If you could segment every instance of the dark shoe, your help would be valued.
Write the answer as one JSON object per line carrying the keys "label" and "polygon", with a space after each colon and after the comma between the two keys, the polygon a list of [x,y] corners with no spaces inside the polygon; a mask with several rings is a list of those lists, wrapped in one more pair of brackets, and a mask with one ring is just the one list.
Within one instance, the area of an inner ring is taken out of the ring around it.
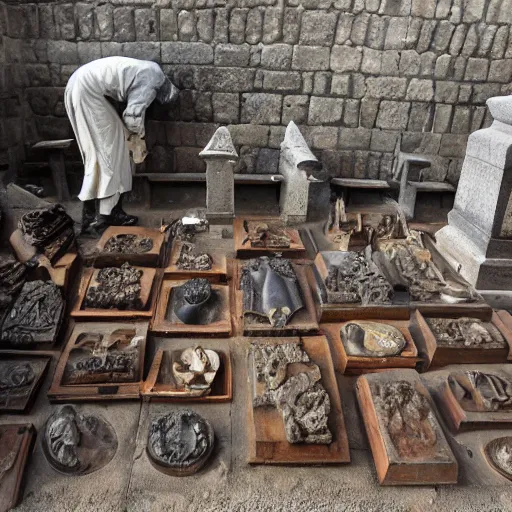
{"label": "dark shoe", "polygon": [[130,226],[138,224],[138,217],[131,215],[127,214],[122,208],[123,196],[125,194],[122,194],[119,199],[118,203],[115,205],[110,214],[107,221],[110,225],[119,226]]}
{"label": "dark shoe", "polygon": [[91,225],[95,222],[96,218],[96,207],[95,200],[89,200],[83,202],[82,219],[81,234],[88,233]]}

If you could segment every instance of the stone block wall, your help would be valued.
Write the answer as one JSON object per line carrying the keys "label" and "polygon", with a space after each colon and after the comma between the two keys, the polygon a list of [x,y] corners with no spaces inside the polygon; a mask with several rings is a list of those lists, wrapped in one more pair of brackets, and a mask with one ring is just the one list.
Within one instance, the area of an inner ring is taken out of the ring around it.
{"label": "stone block wall", "polygon": [[[178,104],[169,109],[154,105],[148,113],[147,136],[150,152],[145,171],[166,172],[202,172],[205,164],[196,156],[219,124],[228,125],[242,157],[238,171],[271,173],[277,170],[278,150],[287,122],[295,120],[311,146],[334,176],[389,178],[396,149],[438,155],[431,178],[457,180],[468,134],[491,122],[484,105],[487,97],[512,93],[512,0],[113,0],[102,2],[1,3],[2,54],[9,66],[20,66],[24,100],[37,131],[30,135],[40,138],[59,138],[71,135],[62,104],[62,93],[68,77],[80,65],[100,57],[122,55],[157,61],[181,90]],[[4,146],[5,130],[0,137]]]}

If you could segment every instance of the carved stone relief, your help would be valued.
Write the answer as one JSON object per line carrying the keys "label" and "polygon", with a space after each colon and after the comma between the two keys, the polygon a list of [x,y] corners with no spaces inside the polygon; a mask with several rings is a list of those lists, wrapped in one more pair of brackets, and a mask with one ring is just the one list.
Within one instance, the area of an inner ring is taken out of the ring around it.
{"label": "carved stone relief", "polygon": [[13,259],[0,260],[0,310],[9,306],[23,286],[25,282],[27,267],[23,264]]}
{"label": "carved stone relief", "polygon": [[399,355],[405,347],[406,343],[405,337],[400,330],[393,326],[376,322],[362,321],[352,321],[343,325],[340,331],[341,338],[347,354],[352,356],[375,357],[387,357]]}
{"label": "carved stone relief", "polygon": [[282,416],[286,438],[289,443],[328,444],[332,443],[332,434],[328,425],[328,419],[331,408],[329,396],[321,382],[321,375],[319,367],[311,361],[308,355],[298,343],[287,343],[274,345],[251,345],[257,382],[264,384],[264,390],[253,398],[253,407],[260,407],[270,406],[278,409]]}
{"label": "carved stone relief", "polygon": [[147,452],[151,462],[159,469],[164,472],[176,476],[186,476],[197,472],[204,466],[211,454],[214,444],[214,432],[210,423],[198,414],[190,410],[182,409],[173,411],[164,416],[159,417],[153,420],[149,429],[147,445]]}
{"label": "carved stone relief", "polygon": [[213,265],[212,257],[209,254],[205,253],[196,254],[194,244],[190,242],[183,242],[177,262],[177,266],[180,270],[201,271],[211,270]]}
{"label": "carved stone relief", "polygon": [[118,443],[116,434],[112,426],[105,420],[98,416],[86,415],[77,411],[72,405],[66,405],[61,407],[50,416],[44,427],[42,444],[43,450],[49,464],[57,471],[69,474],[81,475],[93,472],[108,464],[115,455]]}
{"label": "carved stone relief", "polygon": [[130,254],[142,254],[150,251],[153,247],[153,241],[150,237],[146,237],[134,234],[118,234],[109,238],[105,244],[104,248],[104,252]]}
{"label": "carved stone relief", "polygon": [[211,386],[220,366],[220,360],[219,355],[215,351],[198,346],[185,349],[181,354],[178,361],[174,361],[172,365],[172,373],[177,384],[181,389],[185,389],[190,392],[191,396],[204,396],[209,394],[211,390]]}
{"label": "carved stone relief", "polygon": [[251,314],[269,321],[272,327],[281,328],[287,324],[295,313],[305,307],[299,283],[293,267],[289,260],[282,258],[275,258],[261,257],[256,259],[252,259],[242,267],[240,286],[243,292],[243,315]]}
{"label": "carved stone relief", "polygon": [[507,436],[495,439],[487,444],[484,450],[488,460],[492,467],[493,467],[502,475],[512,481],[512,437]]}
{"label": "carved stone relief", "polygon": [[290,247],[291,240],[284,228],[277,223],[254,221],[244,221],[244,227],[247,234],[246,240],[244,240],[244,244],[248,241],[252,247],[259,248],[285,249]]}
{"label": "carved stone relief", "polygon": [[197,278],[186,281],[184,284],[173,289],[170,298],[168,310],[168,314],[174,314],[182,323],[193,325],[205,325],[214,322],[219,316],[222,305],[222,301],[217,292],[211,286],[210,282],[205,278]]}
{"label": "carved stone relief", "polygon": [[21,346],[36,346],[42,343],[54,343],[56,339],[62,318],[64,307],[61,293],[58,287],[51,281],[31,281],[24,284],[18,297],[9,310],[4,320],[1,331],[1,340],[12,345]]}

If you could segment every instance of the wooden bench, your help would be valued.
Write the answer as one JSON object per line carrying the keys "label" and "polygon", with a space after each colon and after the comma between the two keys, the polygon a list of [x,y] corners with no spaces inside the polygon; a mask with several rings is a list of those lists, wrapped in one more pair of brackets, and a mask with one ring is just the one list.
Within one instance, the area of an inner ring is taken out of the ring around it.
{"label": "wooden bench", "polygon": [[[138,178],[143,177],[147,178],[150,182],[201,182],[206,182],[206,173],[136,173],[134,176]],[[235,184],[262,185],[278,183],[284,181],[284,177],[279,174],[239,174],[235,173],[234,176]]]}

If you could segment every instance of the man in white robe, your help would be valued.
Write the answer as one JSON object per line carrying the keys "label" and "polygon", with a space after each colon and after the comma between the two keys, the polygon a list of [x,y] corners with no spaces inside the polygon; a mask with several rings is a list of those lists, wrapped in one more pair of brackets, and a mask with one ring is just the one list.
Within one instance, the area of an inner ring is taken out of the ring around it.
{"label": "man in white robe", "polygon": [[[156,99],[161,103],[169,103],[177,97],[179,91],[166,77],[157,63],[124,57],[109,57],[93,61],[77,69],[69,79],[65,92],[65,107],[74,131],[84,164],[84,178],[79,198],[84,204],[82,231],[90,226],[109,225],[135,225],[138,219],[125,213],[121,205],[122,194],[132,190],[132,166],[130,155],[131,146],[143,143],[145,132],[144,124],[146,108]],[[127,104],[121,119],[107,97]],[[95,200],[99,200],[99,215],[96,215]],[[144,159],[145,153],[137,163]]]}

